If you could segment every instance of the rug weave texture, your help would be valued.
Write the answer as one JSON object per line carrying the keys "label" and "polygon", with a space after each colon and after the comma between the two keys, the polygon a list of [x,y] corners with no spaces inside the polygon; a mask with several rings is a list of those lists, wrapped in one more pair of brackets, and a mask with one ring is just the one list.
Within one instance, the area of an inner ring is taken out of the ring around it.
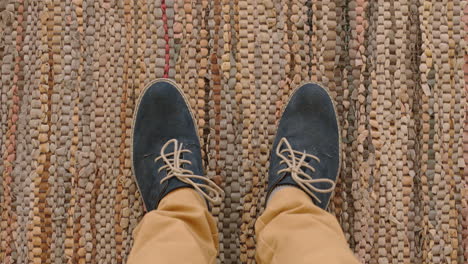
{"label": "rug weave texture", "polygon": [[293,88],[307,81],[316,81],[327,87],[336,101],[341,128],[343,161],[340,178],[329,210],[338,218],[351,248],[363,263],[468,263],[468,176],[465,165],[468,155],[468,124],[466,120],[468,79],[468,6],[465,0],[158,0],[0,0],[0,263],[125,263],[132,244],[132,232],[143,215],[143,207],[131,172],[130,151],[132,118],[136,100],[147,82],[162,77],[174,79],[187,95],[199,126],[206,174],[226,191],[226,200],[211,209],[218,222],[220,241],[219,263],[253,263],[255,254],[254,222],[264,209],[269,152],[281,110]]}

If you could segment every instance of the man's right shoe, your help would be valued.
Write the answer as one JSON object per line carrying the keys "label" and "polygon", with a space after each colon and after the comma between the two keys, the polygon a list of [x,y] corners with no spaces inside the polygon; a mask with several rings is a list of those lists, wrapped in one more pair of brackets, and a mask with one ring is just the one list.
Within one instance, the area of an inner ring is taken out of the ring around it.
{"label": "man's right shoe", "polygon": [[326,89],[315,83],[307,83],[296,89],[291,96],[283,112],[277,128],[277,132],[271,152],[267,196],[267,200],[271,193],[276,187],[286,185],[298,187],[310,196],[314,203],[322,209],[326,209],[330,200],[340,169],[341,158],[340,153],[340,138],[338,121],[333,101]]}

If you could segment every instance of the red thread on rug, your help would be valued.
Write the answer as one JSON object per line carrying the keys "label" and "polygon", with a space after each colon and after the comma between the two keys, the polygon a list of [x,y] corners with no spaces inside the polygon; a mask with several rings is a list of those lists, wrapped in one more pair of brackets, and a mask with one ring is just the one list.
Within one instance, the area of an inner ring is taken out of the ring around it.
{"label": "red thread on rug", "polygon": [[166,5],[165,0],[162,0],[161,4],[162,14],[163,24],[165,32],[165,36],[164,38],[166,42],[165,49],[165,62],[164,73],[163,77],[166,78],[170,77],[169,76],[168,74],[169,72],[169,60],[170,58],[169,53],[170,49],[169,44],[168,23],[167,25]]}

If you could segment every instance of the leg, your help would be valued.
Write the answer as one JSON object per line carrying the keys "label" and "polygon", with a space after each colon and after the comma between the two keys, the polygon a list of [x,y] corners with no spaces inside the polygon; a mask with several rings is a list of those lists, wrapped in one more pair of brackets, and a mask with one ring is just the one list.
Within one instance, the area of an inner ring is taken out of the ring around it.
{"label": "leg", "polygon": [[132,169],[145,207],[148,212],[134,232],[134,246],[129,257],[129,263],[215,263],[218,247],[217,229],[213,218],[208,211],[206,201],[216,203],[220,201],[223,192],[219,186],[204,175],[198,131],[192,112],[182,91],[176,84],[168,80],[160,79],[153,82],[145,88],[138,100],[135,112],[132,133]]}
{"label": "leg", "polygon": [[193,190],[188,188],[182,188],[172,192],[162,199],[157,209],[147,213],[134,231],[134,244],[128,259],[128,264],[161,263],[186,263],[190,258],[190,263],[215,263],[218,249],[218,234],[216,225],[214,219],[208,210],[205,202],[200,195]]}
{"label": "leg", "polygon": [[329,264],[348,263],[359,263],[349,248],[341,229],[335,217],[324,210],[314,205],[310,198],[306,193],[299,189],[294,187],[284,187],[273,194],[267,206],[265,211],[256,222],[257,245],[256,258],[258,263],[325,263]]}

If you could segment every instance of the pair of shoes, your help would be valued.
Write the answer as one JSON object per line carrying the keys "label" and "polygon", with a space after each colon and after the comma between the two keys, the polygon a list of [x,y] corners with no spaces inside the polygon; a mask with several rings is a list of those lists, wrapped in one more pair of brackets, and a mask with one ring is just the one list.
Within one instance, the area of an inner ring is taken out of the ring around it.
{"label": "pair of shoes", "polygon": [[[208,201],[215,203],[220,202],[223,196],[223,190],[204,175],[203,170],[200,142],[197,125],[187,99],[180,88],[172,81],[165,79],[159,79],[146,86],[136,104],[132,134],[132,169],[147,211],[156,209],[161,199],[174,190],[185,187],[194,188]],[[301,189],[310,196],[313,202],[322,209],[326,209],[337,180],[340,164],[340,140],[338,123],[334,104],[326,89],[314,83],[307,83],[295,89],[282,113],[277,129],[276,137],[271,152],[267,196],[278,186],[285,185],[294,186]]]}

